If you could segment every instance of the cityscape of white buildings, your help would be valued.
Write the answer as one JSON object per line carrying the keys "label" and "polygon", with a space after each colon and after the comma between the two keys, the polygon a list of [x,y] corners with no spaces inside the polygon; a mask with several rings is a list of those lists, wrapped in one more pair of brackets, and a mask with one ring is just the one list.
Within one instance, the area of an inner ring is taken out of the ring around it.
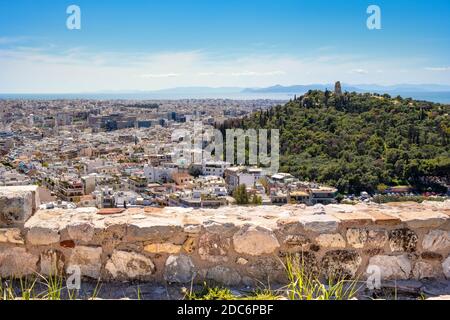
{"label": "cityscape of white buildings", "polygon": [[249,196],[260,198],[259,205],[280,205],[288,203],[303,203],[308,205],[331,203],[335,201],[336,189],[298,180],[291,175],[282,173],[267,175],[263,169],[250,166],[237,166],[227,162],[209,160],[182,166],[174,160],[174,147],[177,142],[172,139],[173,132],[178,129],[190,130],[195,120],[206,125],[218,124],[229,118],[242,117],[254,111],[270,107],[283,102],[270,100],[203,100],[132,101],[54,100],[50,101],[36,100],[0,100],[0,185],[15,185],[40,184],[47,207],[95,206],[99,208],[115,208],[153,206],[177,206],[197,208],[215,208],[236,203],[232,193],[241,185],[245,185]]}

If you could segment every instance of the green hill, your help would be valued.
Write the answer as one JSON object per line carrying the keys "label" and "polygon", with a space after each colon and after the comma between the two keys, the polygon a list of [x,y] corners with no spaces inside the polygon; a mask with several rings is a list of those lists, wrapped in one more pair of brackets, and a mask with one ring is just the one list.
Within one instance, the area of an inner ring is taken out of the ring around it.
{"label": "green hill", "polygon": [[420,190],[446,191],[442,184],[429,181],[449,181],[450,169],[450,105],[446,105],[397,97],[393,98],[388,95],[348,93],[337,95],[329,91],[311,91],[283,106],[278,106],[268,110],[257,112],[246,118],[229,120],[219,126],[222,130],[235,127],[250,128],[280,128],[280,171],[288,172],[302,179],[324,183],[335,186],[343,193],[373,192],[392,185],[409,184]]}

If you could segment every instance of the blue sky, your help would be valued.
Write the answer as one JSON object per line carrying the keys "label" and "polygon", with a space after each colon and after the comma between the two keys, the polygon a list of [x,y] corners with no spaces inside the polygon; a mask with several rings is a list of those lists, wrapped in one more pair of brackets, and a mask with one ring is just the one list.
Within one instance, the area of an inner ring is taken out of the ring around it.
{"label": "blue sky", "polygon": [[[249,87],[332,82],[338,80],[353,84],[364,83],[390,84],[401,83],[427,83],[450,84],[450,0],[371,0],[246,0],[127,0],[0,0],[0,92],[19,93],[54,93],[115,90],[150,90],[181,86],[242,86]],[[66,8],[73,3],[81,8],[81,30],[67,30],[66,25]],[[370,30],[366,27],[367,7],[373,3],[381,8],[382,30]]]}

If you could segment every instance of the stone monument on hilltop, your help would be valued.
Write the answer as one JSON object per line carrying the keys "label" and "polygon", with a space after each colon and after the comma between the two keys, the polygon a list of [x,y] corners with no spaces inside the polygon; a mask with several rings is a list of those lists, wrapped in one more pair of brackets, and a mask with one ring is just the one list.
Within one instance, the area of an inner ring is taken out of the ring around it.
{"label": "stone monument on hilltop", "polygon": [[342,95],[342,90],[340,81],[337,81],[335,84],[335,94],[338,95]]}

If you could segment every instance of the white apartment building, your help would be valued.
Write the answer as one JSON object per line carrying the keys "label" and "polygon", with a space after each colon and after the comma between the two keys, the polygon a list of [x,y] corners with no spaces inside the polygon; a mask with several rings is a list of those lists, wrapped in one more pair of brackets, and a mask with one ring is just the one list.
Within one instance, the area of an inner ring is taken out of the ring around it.
{"label": "white apartment building", "polygon": [[148,182],[152,182],[163,183],[170,181],[173,174],[178,172],[178,166],[175,164],[167,163],[157,167],[153,166],[145,165],[144,168],[144,175],[146,178]]}
{"label": "white apartment building", "polygon": [[217,176],[223,177],[226,169],[230,167],[230,163],[222,161],[208,161],[202,163],[202,174],[208,176],[212,175]]}
{"label": "white apartment building", "polygon": [[261,168],[249,168],[241,166],[239,167],[230,167],[225,170],[225,179],[231,191],[237,187],[237,186],[245,184],[245,185],[250,187],[255,185],[261,177],[262,178],[266,176]]}

